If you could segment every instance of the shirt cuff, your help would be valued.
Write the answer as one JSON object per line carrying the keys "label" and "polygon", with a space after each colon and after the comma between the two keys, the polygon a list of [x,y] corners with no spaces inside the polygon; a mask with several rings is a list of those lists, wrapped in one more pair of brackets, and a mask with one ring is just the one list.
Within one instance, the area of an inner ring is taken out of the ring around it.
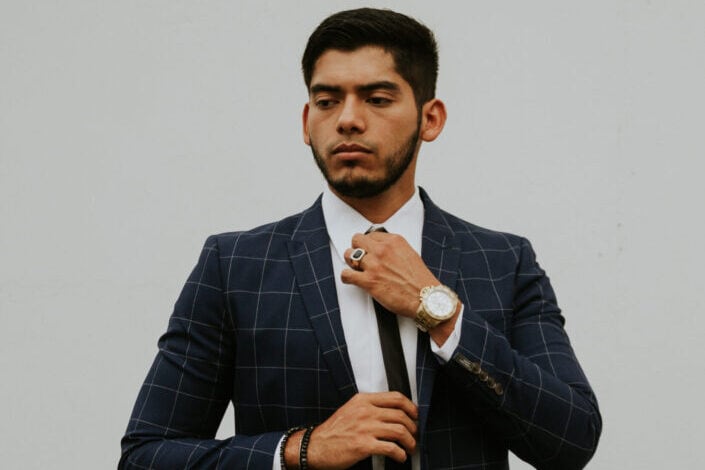
{"label": "shirt cuff", "polygon": [[282,440],[285,438],[283,436],[279,441],[274,453],[274,457],[272,465],[272,470],[282,470],[281,465],[281,460],[280,456]]}
{"label": "shirt cuff", "polygon": [[449,362],[455,350],[459,345],[463,313],[464,311],[464,305],[461,305],[461,310],[456,321],[452,332],[445,342],[442,347],[439,347],[434,340],[430,338],[431,349],[441,363]]}

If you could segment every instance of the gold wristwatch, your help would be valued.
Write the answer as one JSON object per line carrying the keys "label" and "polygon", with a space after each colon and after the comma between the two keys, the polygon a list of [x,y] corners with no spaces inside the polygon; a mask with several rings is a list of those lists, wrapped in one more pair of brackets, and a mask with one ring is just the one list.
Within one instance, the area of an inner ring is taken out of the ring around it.
{"label": "gold wristwatch", "polygon": [[458,299],[457,295],[449,287],[442,285],[424,287],[420,292],[420,304],[417,310],[415,320],[419,329],[426,331],[453,317],[457,309]]}

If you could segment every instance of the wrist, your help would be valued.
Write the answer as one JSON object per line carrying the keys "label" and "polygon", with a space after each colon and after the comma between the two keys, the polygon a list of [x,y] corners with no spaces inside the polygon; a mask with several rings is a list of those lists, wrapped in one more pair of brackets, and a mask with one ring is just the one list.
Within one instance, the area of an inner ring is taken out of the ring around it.
{"label": "wrist", "polygon": [[455,313],[451,318],[438,324],[434,327],[428,330],[428,334],[438,347],[442,347],[455,329],[457,320],[462,309],[462,304],[458,303]]}

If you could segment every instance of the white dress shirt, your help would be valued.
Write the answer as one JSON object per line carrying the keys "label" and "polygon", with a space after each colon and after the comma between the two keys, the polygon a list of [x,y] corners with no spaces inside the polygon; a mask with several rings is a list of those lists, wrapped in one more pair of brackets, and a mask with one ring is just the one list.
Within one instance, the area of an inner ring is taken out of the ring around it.
{"label": "white dress shirt", "polygon": [[[332,261],[342,325],[355,381],[359,392],[379,392],[388,390],[388,386],[379,337],[375,310],[371,296],[361,288],[341,282],[341,271],[348,268],[343,253],[350,247],[353,234],[364,233],[373,224],[354,209],[336,196],[327,186],[322,199],[322,208],[327,230],[329,234]],[[421,252],[424,215],[424,208],[417,188],[415,193],[401,208],[382,224],[388,232],[402,235],[417,253]],[[418,404],[416,381],[416,359],[418,330],[412,318],[398,316],[401,341],[408,374],[413,402]],[[442,362],[449,361],[459,342],[461,317],[459,317],[453,332],[441,348],[430,339],[432,350]],[[384,469],[384,457],[373,456],[373,469],[380,470]],[[412,457],[412,468],[416,470],[420,468],[418,451]],[[279,445],[274,460],[273,470],[280,470]]]}

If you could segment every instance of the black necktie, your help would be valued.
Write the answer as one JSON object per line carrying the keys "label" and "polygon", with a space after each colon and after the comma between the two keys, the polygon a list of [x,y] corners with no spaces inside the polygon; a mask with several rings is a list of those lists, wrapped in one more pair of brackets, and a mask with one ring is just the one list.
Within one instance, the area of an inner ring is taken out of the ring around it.
{"label": "black necktie", "polygon": [[[411,400],[411,391],[398,325],[397,316],[373,299],[377,320],[384,365],[390,391],[399,391]],[[385,470],[411,470],[411,456],[407,454],[407,460],[403,463],[398,463],[390,458],[385,458]],[[382,226],[372,226],[366,233],[378,231],[387,232]]]}

